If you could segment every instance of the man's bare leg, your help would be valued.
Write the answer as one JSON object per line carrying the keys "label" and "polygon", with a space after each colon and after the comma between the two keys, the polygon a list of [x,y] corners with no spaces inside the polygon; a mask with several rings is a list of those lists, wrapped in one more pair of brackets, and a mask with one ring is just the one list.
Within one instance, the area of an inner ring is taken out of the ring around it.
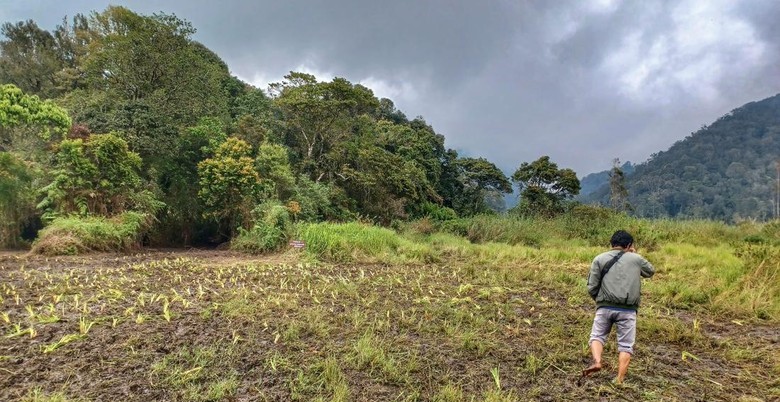
{"label": "man's bare leg", "polygon": [[583,371],[582,375],[587,376],[596,372],[600,371],[602,367],[601,359],[603,350],[603,345],[599,340],[594,340],[590,343],[590,347],[592,354],[593,360],[593,364],[589,367]]}
{"label": "man's bare leg", "polygon": [[622,384],[627,373],[627,372],[631,358],[631,354],[627,352],[619,352],[619,363],[618,374],[615,381],[619,384]]}

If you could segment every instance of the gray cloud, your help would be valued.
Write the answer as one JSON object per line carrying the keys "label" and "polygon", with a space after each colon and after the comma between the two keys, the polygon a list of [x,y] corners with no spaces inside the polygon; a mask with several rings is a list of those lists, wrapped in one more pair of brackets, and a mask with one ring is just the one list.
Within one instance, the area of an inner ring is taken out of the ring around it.
{"label": "gray cloud", "polygon": [[[193,22],[198,31],[195,38],[218,53],[238,76],[260,85],[279,80],[290,70],[304,69],[325,80],[337,75],[372,87],[379,96],[388,96],[409,116],[421,115],[447,138],[447,145],[470,155],[487,157],[510,174],[521,162],[548,155],[561,166],[574,168],[581,175],[608,168],[613,157],[640,162],[741,104],[780,92],[780,29],[776,23],[780,14],[780,4],[775,1],[613,1],[519,2],[504,0],[481,2],[458,0],[368,2],[355,0],[228,1],[171,1],[162,6],[151,0],[120,2],[139,13],[170,12]],[[64,15],[105,9],[105,1],[38,2],[0,2],[2,20],[34,19],[51,29]]]}

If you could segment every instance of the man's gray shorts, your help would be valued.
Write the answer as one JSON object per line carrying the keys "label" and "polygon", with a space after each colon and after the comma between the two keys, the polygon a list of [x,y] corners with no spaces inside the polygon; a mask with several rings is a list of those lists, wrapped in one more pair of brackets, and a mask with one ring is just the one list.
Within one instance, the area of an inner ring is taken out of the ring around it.
{"label": "man's gray shorts", "polygon": [[618,310],[602,307],[597,310],[594,319],[589,344],[596,340],[600,341],[602,345],[606,344],[606,339],[614,323],[617,328],[617,335],[618,351],[633,354],[633,346],[635,341],[636,331],[636,319],[637,315],[636,311]]}

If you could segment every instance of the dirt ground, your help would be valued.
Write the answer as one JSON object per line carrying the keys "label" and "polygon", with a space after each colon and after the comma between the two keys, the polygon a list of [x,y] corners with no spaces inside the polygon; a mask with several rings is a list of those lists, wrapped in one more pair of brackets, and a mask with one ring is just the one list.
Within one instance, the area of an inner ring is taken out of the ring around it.
{"label": "dirt ground", "polygon": [[578,373],[588,364],[587,337],[592,317],[592,304],[564,284],[540,283],[512,273],[529,267],[508,267],[497,273],[460,263],[419,266],[337,265],[302,262],[295,252],[261,258],[227,251],[192,249],[50,258],[5,252],[0,257],[0,401],[28,400],[109,401],[217,400],[240,401],[269,400],[504,400],[577,401],[581,400],[780,401],[780,331],[776,323],[746,320],[717,319],[703,314],[654,306],[641,313],[637,349],[625,387],[611,385],[615,363],[614,334],[604,351],[609,367],[578,386]]}

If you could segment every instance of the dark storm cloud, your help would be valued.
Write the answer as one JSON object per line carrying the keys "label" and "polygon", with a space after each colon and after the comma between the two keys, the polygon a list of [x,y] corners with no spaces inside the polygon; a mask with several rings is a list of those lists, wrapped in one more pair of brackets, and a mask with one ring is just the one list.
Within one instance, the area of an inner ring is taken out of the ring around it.
{"label": "dark storm cloud", "polygon": [[[259,85],[280,80],[288,71],[302,69],[326,80],[338,75],[369,86],[380,96],[390,97],[409,116],[421,115],[447,138],[447,145],[470,155],[487,157],[510,174],[520,163],[547,154],[561,166],[574,168],[580,174],[608,168],[613,157],[640,162],[739,105],[780,92],[779,56],[780,52],[780,3],[773,1],[564,1],[382,1],[209,1],[135,1],[119,2],[140,13],[166,11],[191,21],[198,30],[195,38],[218,53],[238,76]],[[63,15],[105,9],[107,2],[82,0],[67,2],[28,1],[1,2],[0,20],[33,19],[50,29]]]}

